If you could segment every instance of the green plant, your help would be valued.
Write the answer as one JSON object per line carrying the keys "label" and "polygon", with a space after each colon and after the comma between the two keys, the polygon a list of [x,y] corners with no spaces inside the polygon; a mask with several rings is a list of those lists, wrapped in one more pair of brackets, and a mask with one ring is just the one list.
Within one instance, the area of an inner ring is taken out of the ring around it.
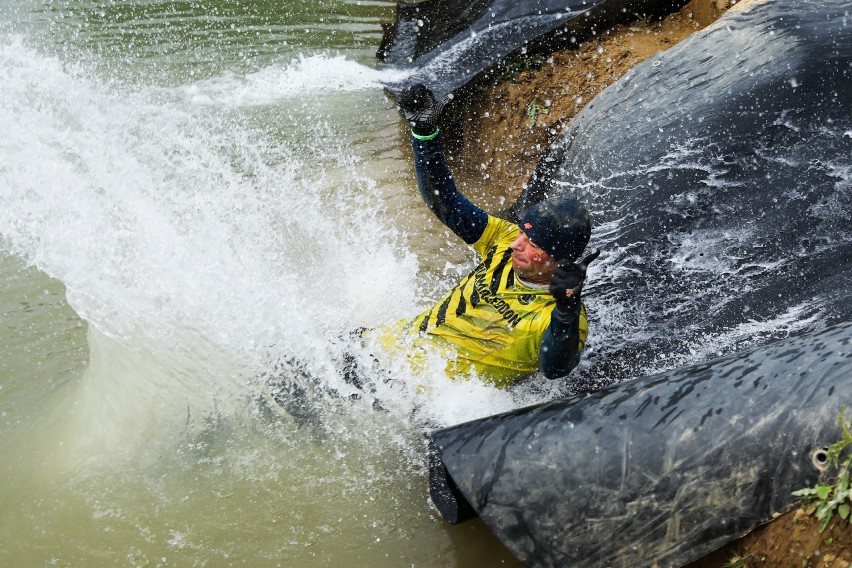
{"label": "green plant", "polygon": [[843,453],[852,446],[852,422],[845,419],[845,406],[841,411],[838,419],[842,432],[842,438],[827,448],[825,460],[827,467],[837,467],[838,472],[834,482],[830,484],[820,483],[813,487],[800,489],[791,493],[801,498],[810,505],[809,509],[821,523],[820,532],[824,531],[836,513],[842,519],[852,522],[850,515],[852,511],[852,489],[850,489],[850,469],[852,469],[852,451],[847,452],[846,456],[842,457]]}
{"label": "green plant", "polygon": [[651,17],[646,15],[640,18],[633,23],[628,29],[634,32],[647,31],[651,24]]}
{"label": "green plant", "polygon": [[526,108],[526,113],[528,117],[530,125],[534,125],[536,123],[539,116],[549,114],[549,109],[541,105],[538,98],[534,98],[533,101],[528,104]]}

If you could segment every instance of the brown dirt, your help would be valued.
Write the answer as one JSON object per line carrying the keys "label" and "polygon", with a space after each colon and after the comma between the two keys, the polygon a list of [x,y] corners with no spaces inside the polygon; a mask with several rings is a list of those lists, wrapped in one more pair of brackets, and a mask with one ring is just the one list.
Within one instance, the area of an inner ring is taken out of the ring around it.
{"label": "brown dirt", "polygon": [[725,566],[749,568],[852,568],[852,525],[847,521],[836,518],[823,533],[819,532],[819,523],[813,516],[798,508],[755,530],[746,536],[696,562],[689,564],[686,568],[717,568]]}
{"label": "brown dirt", "polygon": [[[498,210],[514,201],[534,169],[541,155],[585,104],[637,64],[672,46],[718,19],[729,6],[728,0],[694,0],[681,10],[660,21],[641,21],[613,28],[574,49],[553,53],[541,68],[522,71],[513,78],[486,89],[485,96],[476,97],[461,122],[461,142],[449,157],[462,190],[489,209]],[[847,521],[836,521],[820,534],[816,520],[797,508],[710,555],[691,564],[687,568],[715,568],[723,566],[758,568],[852,568],[852,527]]]}
{"label": "brown dirt", "polygon": [[641,21],[615,27],[574,49],[553,53],[542,68],[523,71],[510,80],[496,85],[487,96],[478,99],[465,117],[460,151],[449,157],[460,181],[461,188],[474,197],[488,201],[496,195],[501,195],[500,203],[512,201],[533,171],[541,154],[558,136],[564,126],[593,98],[638,63],[670,47],[716,20],[724,12],[723,0],[694,0],[684,8],[661,21]]}

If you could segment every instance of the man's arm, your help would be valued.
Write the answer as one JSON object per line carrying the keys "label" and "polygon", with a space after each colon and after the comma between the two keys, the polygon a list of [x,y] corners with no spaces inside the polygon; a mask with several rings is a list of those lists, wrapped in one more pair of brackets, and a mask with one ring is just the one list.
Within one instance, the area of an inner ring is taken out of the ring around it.
{"label": "man's arm", "polygon": [[569,314],[565,314],[554,308],[550,324],[543,336],[540,351],[540,371],[550,380],[568,375],[579,362],[579,341],[580,333],[579,329],[580,309],[579,303]]}
{"label": "man's arm", "polygon": [[436,100],[432,91],[422,84],[413,84],[403,90],[398,97],[399,108],[411,129],[418,186],[422,197],[432,212],[457,235],[468,244],[472,244],[479,240],[485,230],[488,220],[487,214],[468,200],[458,192],[452,176],[445,162],[437,123],[443,108],[452,98],[452,94],[441,100]]}
{"label": "man's arm", "polygon": [[552,313],[550,325],[543,335],[539,358],[541,371],[549,380],[567,375],[579,362],[579,339],[580,335],[579,324],[582,306],[581,297],[588,265],[600,255],[600,249],[593,249],[578,263],[561,263],[552,275],[549,289],[556,303]]}
{"label": "man's arm", "polygon": [[425,137],[416,135],[412,136],[412,145],[418,186],[422,197],[429,208],[443,223],[469,245],[478,241],[487,226],[488,218],[487,213],[471,202],[458,191],[443,155],[443,148],[438,131],[433,136]]}

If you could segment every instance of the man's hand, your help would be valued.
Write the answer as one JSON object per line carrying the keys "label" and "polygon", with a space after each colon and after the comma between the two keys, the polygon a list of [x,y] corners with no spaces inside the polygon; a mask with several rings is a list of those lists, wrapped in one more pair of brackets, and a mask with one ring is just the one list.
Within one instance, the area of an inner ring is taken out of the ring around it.
{"label": "man's hand", "polygon": [[549,290],[556,302],[556,307],[558,311],[566,316],[572,316],[572,312],[580,306],[582,289],[589,264],[600,255],[600,249],[591,249],[590,253],[578,263],[565,262],[558,265],[551,278]]}
{"label": "man's hand", "polygon": [[432,91],[423,84],[418,83],[405,88],[398,97],[399,110],[412,129],[414,133],[423,136],[428,136],[436,132],[438,119],[445,105],[453,98],[452,93],[441,101],[436,101]]}

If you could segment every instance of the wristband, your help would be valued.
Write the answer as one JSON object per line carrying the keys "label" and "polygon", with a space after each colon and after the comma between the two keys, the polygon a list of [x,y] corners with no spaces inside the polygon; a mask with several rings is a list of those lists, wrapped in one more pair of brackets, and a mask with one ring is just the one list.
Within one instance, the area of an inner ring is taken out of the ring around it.
{"label": "wristband", "polygon": [[436,126],[435,132],[429,135],[423,135],[417,134],[412,128],[411,133],[414,138],[421,141],[429,141],[435,139],[439,135],[440,131]]}

